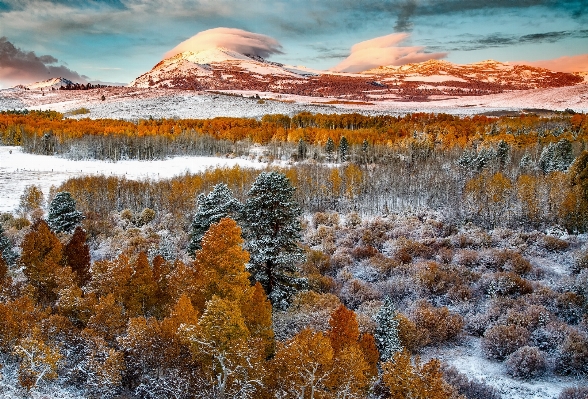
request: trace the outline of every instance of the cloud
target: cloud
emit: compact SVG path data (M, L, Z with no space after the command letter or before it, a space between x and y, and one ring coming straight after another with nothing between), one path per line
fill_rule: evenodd
M76 82L83 83L87 83L87 77L79 74L63 65L51 65L58 63L57 59L50 55L37 56L33 51L27 52L16 47L5 37L0 37L0 82L10 85L35 82L57 77L62 77Z
M544 68L560 72L588 72L588 54L581 54L574 56L565 56L550 60L530 61L515 61L514 64L521 64Z
M265 35L254 33L239 29L222 27L207 30L201 32L179 44L173 49L165 54L164 58L168 58L180 53L187 51L195 52L218 47L222 47L244 54L250 54L259 56L265 58L273 54L282 54L281 45L277 40Z
M331 69L340 72L359 72L380 66L395 65L401 65L426 61L432 59L440 59L446 57L447 53L442 52L436 53L424 53L424 47L418 46L403 47L397 45L409 37L409 33L396 33L372 39L356 44L352 46L350 55L344 60Z

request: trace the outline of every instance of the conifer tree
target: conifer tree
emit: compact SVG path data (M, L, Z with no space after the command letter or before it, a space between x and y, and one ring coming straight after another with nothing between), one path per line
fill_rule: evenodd
M188 249L190 254L194 256L195 252L201 248L201 242L204 235L211 225L219 222L222 218L229 217L233 219L237 219L242 207L241 203L233 197L232 193L226 184L221 183L216 185L212 191L208 195L200 194L197 199L197 211L194 217L191 227L191 237Z
M500 140L497 146L496 153L496 158L500 166L503 167L505 166L508 160L509 155L510 151L510 146L504 140Z
M338 150L339 154L339 158L340 162L345 163L348 159L349 145L348 141L344 135L343 137L341 137Z
M330 163L333 159L333 156L335 149L334 141L329 137L327 140L325 147L325 151L327 155L327 159Z
M64 232L69 233L82 221L83 217L82 213L76 210L76 205L75 201L69 192L59 192L51 202L47 220L48 225L56 232Z
M300 138L298 143L297 156L298 160L303 160L306 158L307 150L307 145L305 141L301 138Z
M17 253L13 250L13 245L5 234L2 226L0 223L0 255L9 266L15 265L16 261L18 257Z
M540 156L538 163L539 168L545 173L548 173L556 171L564 171L568 169L573 160L572 149L571 143L566 139L562 139L556 143L549 143L547 147L544 148Z
M285 309L291 297L296 291L304 286L305 281L298 276L296 264L303 260L303 254L301 249L297 244L301 230L299 218L301 214L300 208L293 198L294 189L285 175L277 172L264 172L259 175L249 192L245 206L243 216L246 226L246 247L250 253L249 269L254 280L260 282L274 306Z
M381 360L385 361L393 357L395 353L400 352L403 348L399 336L399 323L396 310L392 300L388 297L386 297L382 306L376 315L375 319L377 323L377 326L374 335L375 340L379 350Z

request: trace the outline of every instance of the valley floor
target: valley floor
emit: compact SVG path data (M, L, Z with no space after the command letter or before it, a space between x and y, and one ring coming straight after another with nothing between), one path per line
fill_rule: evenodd
M259 118L267 114L284 114L291 115L306 111L314 113L340 113L359 112L363 114L404 114L418 112L446 113L458 115L470 115L490 112L517 111L528 109L559 110L571 109L577 112L588 112L588 83L567 87L508 92L486 96L456 97L432 97L426 102L405 102L375 98L367 103L348 101L340 99L239 91L228 92L224 94L168 89L143 89L123 87L114 87L84 91L28 91L13 89L0 90L0 110L25 109L53 110L66 113L82 108L86 108L91 112L73 117L79 118L109 118L133 120L155 118L187 118L202 119L222 116ZM261 99L253 98L258 94ZM106 100L101 100L103 94Z

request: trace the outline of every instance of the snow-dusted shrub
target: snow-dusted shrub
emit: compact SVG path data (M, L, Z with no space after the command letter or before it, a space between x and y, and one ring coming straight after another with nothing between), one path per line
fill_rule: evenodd
M357 279L349 279L344 285L339 296L342 302L350 309L355 309L364 302L374 300L379 300L383 298L382 293L373 285Z
M544 248L549 251L562 251L566 250L569 246L568 242L562 239L549 235L545 235L538 243Z
M464 374L459 372L455 367L444 365L442 369L444 380L455 388L459 394L464 396L468 399L500 399L501 397L497 390L481 381L471 380Z
M584 312L585 301L583 296L573 292L563 292L556 297L555 304L555 312L561 319L570 324L577 324L582 319Z
M565 339L559 349L555 364L555 372L561 375L584 375L588 373L588 340L586 335L574 330L572 330Z
M512 324L520 326L532 331L541 326L545 326L550 320L551 316L548 310L543 305L530 305L519 309L508 309L506 316L506 324Z
M575 255L574 263L572 269L573 273L578 273L585 269L588 269L588 249L586 248L581 249L583 250L578 251Z
M581 386L579 387L573 387L567 388L562 391L558 397L558 399L584 399L588 398L588 386Z
M458 337L462 330L464 323L463 319L460 315L452 313L445 307L435 307L424 300L419 300L410 315L417 329L417 333L420 337L419 341L421 341L423 346L434 344L441 344L446 341L454 339Z
M533 291L531 283L513 272L499 272L485 275L480 280L480 284L486 295L490 297L503 296L518 296L530 293Z
M318 212L313 215L312 222L314 228L318 228L318 226L322 225L330 227L338 227L340 220L339 214L335 212L329 213Z
M381 250L383 245L387 239L387 232L391 229L391 225L388 221L378 218L366 224L362 231L361 239L364 245L369 245L377 248Z
M422 288L430 294L437 295L447 294L450 289L456 294L463 289L467 288L467 283L472 279L467 270L462 270L446 265L442 265L433 261L423 262L416 265L416 277Z
M514 325L496 325L487 329L481 341L483 351L486 356L493 359L502 360L518 349L528 344L530 335L527 329Z
M371 257L369 261L371 265L384 275L389 275L390 272L400 264L397 261L391 258L385 256L379 253L372 257Z
M433 250L428 246L420 242L408 239L401 238L396 241L395 249L394 258L401 263L408 263L412 262L414 258L423 258L427 259L431 258L434 254Z
M466 249L461 249L456 252L454 259L457 264L469 268L474 267L478 264L480 260L480 256L478 251Z
M551 321L546 326L542 326L534 330L531 334L530 338L532 344L542 350L542 351L553 352L562 345L572 328L560 321Z
M362 221L361 217L360 216L357 212L351 212L345 216L345 223L348 228L355 228L361 225Z
M357 260L360 260L369 258L373 257L379 253L377 249L373 247L368 245L369 246L358 246L353 249L351 253L353 257Z
M530 379L538 377L544 374L547 369L547 363L544 355L537 347L524 346L512 353L505 362L507 373L513 377L523 379Z

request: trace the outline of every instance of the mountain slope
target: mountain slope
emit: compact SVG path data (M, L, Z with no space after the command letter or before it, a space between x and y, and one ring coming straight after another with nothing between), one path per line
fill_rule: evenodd
M44 81L36 82L31 84L25 85L19 85L15 87L27 90L45 90L58 89L62 86L73 85L74 83L70 80L63 78L60 77L56 78L52 78Z
M431 60L423 63L381 67L356 74L327 71L315 71L301 67L293 67L267 61L260 57L242 54L225 48L215 48L194 53L189 51L181 53L160 62L151 70L131 82L130 87L176 88L194 90L235 90L268 92L316 97L332 97L364 101L368 100L393 99L401 101L428 101L450 96L475 96L530 89L571 86L584 82L584 78L576 74L564 73L523 65L513 65L490 60L468 65L455 64L445 61Z

